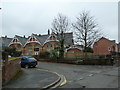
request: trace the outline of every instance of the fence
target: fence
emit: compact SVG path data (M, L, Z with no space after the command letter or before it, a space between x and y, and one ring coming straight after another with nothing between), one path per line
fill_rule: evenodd
M85 54L83 53L65 53L65 58L84 58L85 56ZM92 54L94 53L87 53L87 57L90 58L98 58L100 56L96 55Z

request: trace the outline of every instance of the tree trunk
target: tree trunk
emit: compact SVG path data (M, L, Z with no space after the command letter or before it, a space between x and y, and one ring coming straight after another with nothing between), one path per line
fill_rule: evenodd
M60 58L62 58L63 60L64 56L64 36L62 31L61 35L60 48Z

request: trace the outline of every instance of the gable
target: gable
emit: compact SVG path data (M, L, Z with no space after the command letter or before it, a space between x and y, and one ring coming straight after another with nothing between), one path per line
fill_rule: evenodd
M112 41L106 38L103 37L101 38L96 42L93 44L96 45L99 43L105 43L109 45L110 44L117 44Z
M25 42L24 46L29 43L33 43L33 42L37 43L41 45L41 44L34 34L32 34L28 39L26 43Z
M12 44L18 44L22 45L18 38L15 36L12 40L8 46L10 46Z
M51 35L46 39L49 40L57 40L57 36L53 35Z
M14 38L12 42L15 43L19 42L20 41L16 38Z
M31 42L36 41L38 40L34 37L30 37L29 40Z

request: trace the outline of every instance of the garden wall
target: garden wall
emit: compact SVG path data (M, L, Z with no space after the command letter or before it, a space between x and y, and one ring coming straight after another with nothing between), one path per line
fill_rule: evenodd
M8 60L10 61L6 60L8 62L4 63L3 62L2 71L2 85L4 85L10 81L21 69L20 63L21 59L22 58L16 58L18 59Z

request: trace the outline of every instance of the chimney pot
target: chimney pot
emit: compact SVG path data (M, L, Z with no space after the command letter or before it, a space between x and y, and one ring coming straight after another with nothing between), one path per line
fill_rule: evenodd
M5 38L7 38L7 35L5 35Z
M50 30L48 28L48 35L50 35Z

